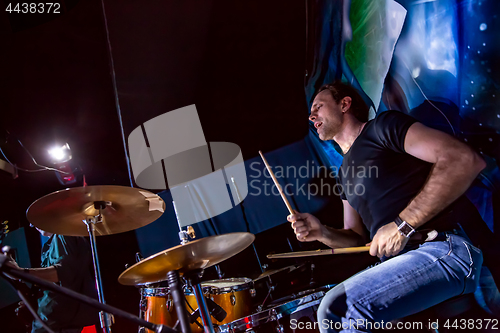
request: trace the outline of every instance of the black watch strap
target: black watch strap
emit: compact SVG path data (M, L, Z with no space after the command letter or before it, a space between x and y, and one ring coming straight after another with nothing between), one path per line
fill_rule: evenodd
M394 221L397 224L400 234L408 238L409 238L415 233L415 229L409 224L405 221L404 221L398 216L397 216Z

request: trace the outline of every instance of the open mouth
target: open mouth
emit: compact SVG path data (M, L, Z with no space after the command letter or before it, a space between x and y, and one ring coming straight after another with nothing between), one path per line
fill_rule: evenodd
M314 125L316 129L320 129L318 128L321 127L323 123L321 122L316 122Z

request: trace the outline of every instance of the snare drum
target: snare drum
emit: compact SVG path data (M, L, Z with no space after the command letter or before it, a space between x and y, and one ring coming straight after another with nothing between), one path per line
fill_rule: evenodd
M255 292L252 280L247 278L228 278L230 279L225 279L206 281L201 283L204 296L211 299L226 311L227 315L223 321L219 322L213 317L210 318L214 324L221 325L231 322L239 318L250 315L252 312L252 297L255 296ZM193 309L197 309L198 307L193 292L186 292L186 299Z
M319 325L317 321L316 313L320 303L327 291L321 290L274 307L264 311L239 319L227 324L219 326L216 331L219 333L256 332L261 333L291 332L309 330L319 333Z

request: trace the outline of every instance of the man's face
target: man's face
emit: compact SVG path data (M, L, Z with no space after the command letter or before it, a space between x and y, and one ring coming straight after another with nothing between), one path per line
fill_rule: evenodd
M308 119L313 122L319 136L320 140L331 140L340 132L343 118L341 103L337 104L328 90L325 90L316 95L311 108L311 113Z

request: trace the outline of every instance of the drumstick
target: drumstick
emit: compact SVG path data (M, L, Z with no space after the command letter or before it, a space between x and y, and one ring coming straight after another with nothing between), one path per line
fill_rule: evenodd
M294 252L278 254L268 255L267 258L291 258L307 256L327 255L331 254L354 253L369 251L370 247L368 246L361 247L357 247L343 248L323 250ZM294 214L294 212L282 189L263 154L260 150L259 153L266 167L272 178L274 183L278 189L281 196L290 214Z
M347 248L327 249L322 250L304 251L293 252L273 254L266 255L268 259L289 258L305 257L310 256L318 256L322 255L341 254L366 252L371 248L368 246L363 246L361 247L351 247Z
M259 153L265 165L273 180L273 181L277 188L288 210L290 214L294 214L294 212L282 189L281 185L278 182L270 166L262 153L259 149Z

